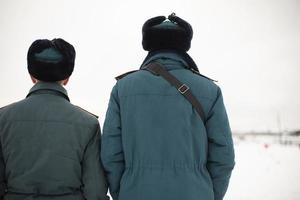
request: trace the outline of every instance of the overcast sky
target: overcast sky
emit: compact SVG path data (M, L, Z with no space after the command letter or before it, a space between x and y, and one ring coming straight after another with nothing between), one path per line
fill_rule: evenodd
M110 1L90 0L81 1L69 0L0 0L0 89L1 93L0 107L19 100L25 97L32 84L27 73L26 58L27 51L31 43L36 39L45 38L51 39L61 37L74 45L77 53L75 69L71 79L67 87L72 103L79 105L98 115L102 126L111 89L115 83L114 77L124 72L138 68L147 53L142 48L141 42L142 38L141 27L146 20L157 15L168 15L173 12L189 22L194 30L194 36L189 54L193 57L202 73L214 79L218 79L218 84L222 89L233 131L295 130L300 128L300 94L299 90L300 82L300 0L230 0L226 1L178 0L166 1L158 0Z

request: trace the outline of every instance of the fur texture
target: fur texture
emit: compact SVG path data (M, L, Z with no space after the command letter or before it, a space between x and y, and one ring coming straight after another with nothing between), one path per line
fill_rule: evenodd
M74 68L75 56L75 50L73 46L67 42L62 39L57 39L49 40L46 39L42 40L37 40L33 42L28 51L27 58L27 65L29 73L35 78L39 80L49 82L53 82L63 80L69 77L72 73ZM63 57L58 60L51 60L46 57L44 59L38 58L38 60L36 55L49 48L51 48L60 53Z
M143 39L142 43L143 47L146 51L153 51L165 49L172 49L186 52L190 49L193 32L191 25L182 19L174 15L170 15L169 18L170 22L174 23L173 27L167 26L169 25L164 26L163 24L166 18L162 16L155 17L148 20L144 23L142 31L143 35Z

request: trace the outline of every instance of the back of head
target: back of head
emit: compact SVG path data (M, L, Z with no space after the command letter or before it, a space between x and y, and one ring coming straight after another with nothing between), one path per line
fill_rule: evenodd
M167 19L165 16L159 16L151 18L146 21L143 26L142 31L143 38L142 43L144 50L149 51L149 52L142 65L143 66L148 60L150 58L154 55L161 52L174 52L181 56L189 66L187 67L196 71L199 71L197 66L193 59L189 56L187 52L191 46L191 41L193 37L193 30L191 25L186 21L172 13Z
M153 51L166 49L179 51L186 52L190 49L191 41L193 36L193 32L192 28L190 24L184 20L180 18L173 13L167 17L161 16L154 17L150 19L145 22L142 29L143 39L142 44L144 49L148 51Z
M33 42L30 47L28 51L27 58L27 65L29 73L35 78L41 81L50 82L60 81L65 79L69 77L72 73L74 68L75 58L76 53L74 47L70 44L64 40L60 38L51 40L45 39L40 39Z

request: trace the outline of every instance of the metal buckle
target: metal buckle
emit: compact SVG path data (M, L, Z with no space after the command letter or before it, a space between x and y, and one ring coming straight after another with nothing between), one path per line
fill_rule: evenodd
M178 89L178 90L181 94L185 94L190 88L185 84L182 84Z

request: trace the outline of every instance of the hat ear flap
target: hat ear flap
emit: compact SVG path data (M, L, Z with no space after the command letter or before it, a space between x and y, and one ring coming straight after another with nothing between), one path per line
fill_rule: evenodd
M168 19L172 22L178 23L177 24L185 29L188 35L189 39L192 39L193 35L193 31L191 25L187 22L179 17L174 14L176 13L172 13L172 14L168 16Z
M144 32L149 28L151 27L159 24L166 20L166 17L164 16L159 16L152 18L146 21L143 26L142 31Z

